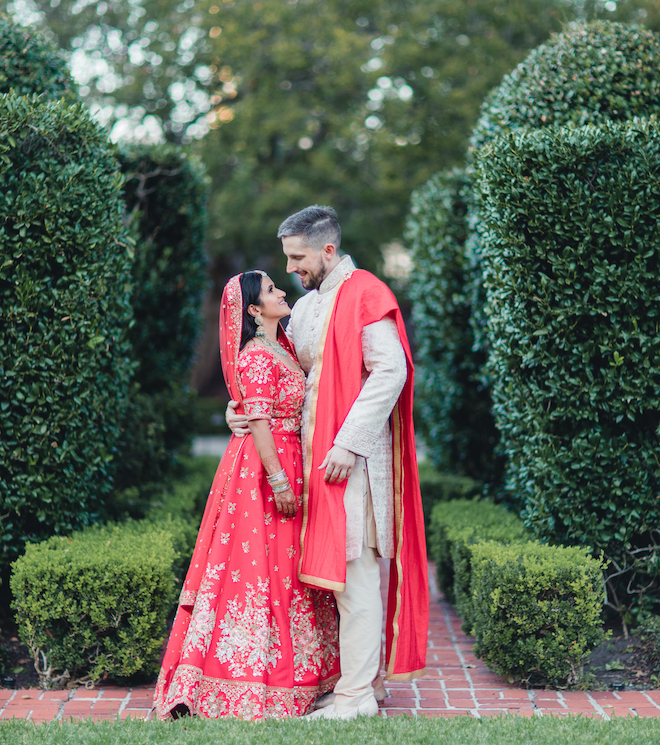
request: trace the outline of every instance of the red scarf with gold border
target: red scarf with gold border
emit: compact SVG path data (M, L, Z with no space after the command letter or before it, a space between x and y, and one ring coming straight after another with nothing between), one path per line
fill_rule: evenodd
M328 313L318 350L305 464L304 507L299 576L303 582L318 588L342 591L345 587L346 567L346 519L343 501L346 483L328 484L323 480L324 472L318 469L361 389L363 364L361 333L365 326L388 317L396 322L408 365L407 381L391 416L395 511L394 530L395 558L391 560L386 632L387 679L403 680L423 676L425 666L429 608L426 548L413 425L413 363L402 316L395 297L386 285L368 272L358 269L346 277L336 290L332 307Z

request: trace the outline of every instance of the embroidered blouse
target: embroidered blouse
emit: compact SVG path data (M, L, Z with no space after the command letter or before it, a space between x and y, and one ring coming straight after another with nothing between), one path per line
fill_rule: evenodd
M248 421L260 419L269 419L272 433L300 432L302 407L305 393L305 374L301 371L293 371L276 355L265 347L257 346L248 346L239 353L237 367L239 388L243 398L243 405Z

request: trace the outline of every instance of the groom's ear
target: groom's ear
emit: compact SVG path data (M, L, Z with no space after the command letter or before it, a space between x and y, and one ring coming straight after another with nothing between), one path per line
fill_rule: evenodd
M322 247L321 252L327 260L333 259L336 254L337 250L334 244L328 243Z

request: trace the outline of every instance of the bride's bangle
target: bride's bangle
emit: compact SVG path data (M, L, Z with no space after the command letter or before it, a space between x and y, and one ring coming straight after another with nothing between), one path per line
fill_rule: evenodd
M280 470L282 471L272 475L267 475L267 480L269 484L273 484L288 478L284 469Z
M276 486L272 486L271 488L274 494L280 493L285 491L291 488L290 483L287 478L287 481L283 483Z

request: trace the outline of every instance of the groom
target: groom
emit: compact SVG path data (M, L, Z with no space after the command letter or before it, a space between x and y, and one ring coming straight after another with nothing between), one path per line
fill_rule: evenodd
M383 613L377 557L391 558L386 641L387 680L405 680L424 675L428 620L428 591L425 542L412 421L413 367L405 329L397 301L387 286L367 271L358 270L349 256L339 256L340 228L334 209L313 205L287 218L278 229L289 273L297 273L308 293L294 305L287 330L307 379L302 418L302 437L304 464L303 517L299 578L310 586L334 591L340 616L340 648L341 676L334 691L310 717L346 719L378 713L376 694L385 695L379 673ZM241 419L228 410L228 423L240 435Z

